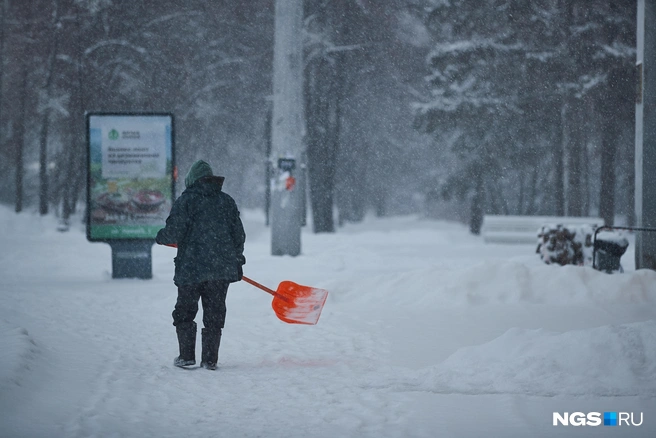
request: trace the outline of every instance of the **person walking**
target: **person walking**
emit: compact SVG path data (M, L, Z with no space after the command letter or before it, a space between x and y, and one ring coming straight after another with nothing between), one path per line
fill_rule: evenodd
M211 166L203 160L198 160L191 167L185 178L185 190L174 203L164 228L158 231L155 241L160 245L177 246L177 255L174 259L175 266L174 283L178 289L177 301L172 315L179 345L179 356L174 359L174 365L180 367L196 365L195 353L197 326L194 320L198 311L198 300L202 301L203 317L201 367L212 370L217 368L218 352L226 315L225 301L229 284L242 280L242 267L246 262L243 252L246 237L238 208L233 198L222 191L224 177L214 176Z

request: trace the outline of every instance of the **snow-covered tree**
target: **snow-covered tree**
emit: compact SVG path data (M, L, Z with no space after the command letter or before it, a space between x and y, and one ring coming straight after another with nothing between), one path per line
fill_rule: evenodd
M428 59L430 94L415 105L417 127L426 132L433 133L445 131L457 133L459 141L452 143L460 163L441 186L445 195L471 193L473 204L484 203L471 211L478 216L484 212L526 214L588 215L594 208L590 195L593 188L602 193L601 209L606 219L611 216L614 187L613 172L608 165L617 136L605 129L629 122L626 118L602 119L608 108L624 105L623 114L631 113L626 105L628 77L627 67L633 51L631 5L624 2L597 2L593 8L589 3L575 0L541 0L530 2L511 0L491 0L474 3L465 1L432 1L427 20L435 42ZM601 137L601 186L593 179L595 146ZM472 216L472 232L481 218ZM605 128L599 137L599 124Z
M463 198L471 192L472 212L470 227L473 233L479 232L485 206L497 213L509 213L503 189L503 179L509 177L507 169L515 154L517 143L515 122L524 115L521 107L522 89L518 85L523 74L521 61L526 49L518 34L509 4L499 8L494 0L475 3L464 1L443 2L432 10L428 18L429 27L435 36L436 42L428 56L430 95L425 101L415 106L417 115L416 124L422 131L432 133L443 130L458 131L457 140L452 143L453 151L461 163L442 186L443 195L459 194Z

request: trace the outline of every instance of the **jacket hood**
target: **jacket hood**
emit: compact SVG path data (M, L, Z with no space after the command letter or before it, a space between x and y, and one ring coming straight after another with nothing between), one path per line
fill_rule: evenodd
M205 196L209 196L217 194L222 191L222 185L225 178L221 176L206 176L197 180L192 186L188 187L185 191L198 194Z
M214 175L211 166L206 162L202 160L198 160L192 165L187 174L185 178L185 187L188 188L192 186L195 182L204 177L210 176Z

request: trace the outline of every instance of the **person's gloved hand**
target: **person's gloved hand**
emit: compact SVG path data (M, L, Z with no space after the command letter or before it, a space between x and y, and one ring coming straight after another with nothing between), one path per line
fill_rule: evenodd
M243 274L243 266L246 262L245 256L242 254L237 256L238 266L238 276L240 281L242 280Z

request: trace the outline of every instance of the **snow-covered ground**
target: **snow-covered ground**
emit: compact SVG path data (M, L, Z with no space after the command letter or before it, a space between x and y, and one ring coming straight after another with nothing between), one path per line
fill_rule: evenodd
M261 212L247 211L242 215L247 233L245 274L273 288L284 279L331 291L317 326L295 326L278 321L270 307L271 296L242 282L231 286L228 296L228 313L217 371L173 368L178 346L170 317L177 292L172 282L174 249L153 246L153 280L112 280L109 245L87 243L81 223L67 233L57 233L55 219L26 213L19 215L2 206L0 220L0 437L571 437L656 437L656 272L628 269L625 274L607 275L588 268L542 265L532 245L486 245L461 225L409 217L373 219L347 226L334 235L314 235L304 230L302 257L271 257L270 235ZM642 426L552 426L553 412L611 412L644 413ZM625 268L632 267L633 247L624 258Z

